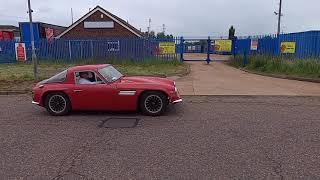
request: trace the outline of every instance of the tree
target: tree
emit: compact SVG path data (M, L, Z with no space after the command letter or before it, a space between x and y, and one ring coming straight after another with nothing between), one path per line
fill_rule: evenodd
M154 31L150 31L149 33L147 32L144 33L145 38L146 37L155 38L156 36Z
M159 39L165 39L166 37L165 33L163 32L158 32L156 37Z
M232 25L229 30L229 39L234 39L235 37L235 32L236 32L234 27Z

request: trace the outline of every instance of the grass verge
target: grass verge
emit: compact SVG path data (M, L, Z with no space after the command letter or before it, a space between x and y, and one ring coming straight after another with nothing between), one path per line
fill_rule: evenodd
M265 74L280 75L284 75L289 77L300 78L307 78L311 79L320 80L320 59L291 59L283 57L279 57L259 55L253 56L248 56L248 62L244 67L243 60L243 56L236 56L230 60L229 65L233 66L237 68L242 67L250 71L261 72Z
M189 71L189 67L187 64L176 61L154 60L149 60L137 62L122 60L101 61L97 60L88 60L84 61L80 61L76 63L56 62L43 61L39 63L38 69L40 80L46 79L52 76L57 73L62 71L72 66L78 65L91 64L101 64L106 63L111 64L124 74L129 75L140 75L163 76L172 76L176 75L179 76L184 75ZM32 64L28 63L18 63L14 64L0 64L0 91L13 90L30 90L34 84L33 75L33 68Z

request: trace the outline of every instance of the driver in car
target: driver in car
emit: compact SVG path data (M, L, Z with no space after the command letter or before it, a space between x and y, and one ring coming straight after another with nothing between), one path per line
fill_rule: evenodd
M89 79L93 78L93 74L90 72L80 72L79 74L80 78L78 82L80 83L78 84L100 84L100 82L96 82L96 81L93 82L89 80Z

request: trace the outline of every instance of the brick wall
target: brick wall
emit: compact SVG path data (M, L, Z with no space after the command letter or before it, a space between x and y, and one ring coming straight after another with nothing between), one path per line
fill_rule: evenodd
M101 12L97 11L79 24L71 30L62 36L61 38L90 39L114 37L137 37L137 36L127 29L119 24L115 22L114 23L114 28L109 28L111 29L105 28L96 28L92 29L84 28L84 21L111 21L113 20ZM103 14L103 18L101 18L101 14Z

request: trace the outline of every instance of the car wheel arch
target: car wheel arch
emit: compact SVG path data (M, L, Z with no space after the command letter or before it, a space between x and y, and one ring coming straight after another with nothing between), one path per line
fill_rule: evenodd
M163 94L168 98L169 97L168 93L164 92L166 91L160 90L143 90L143 92L142 90L138 96L137 101L137 106L138 110L140 110L139 107L139 103L143 95L144 94L150 92L159 92Z
M62 93L66 95L70 102L71 100L68 94L61 90L55 90L51 91L46 91L44 94L43 92L42 99L41 98L43 106L45 106L45 102L46 98L49 94L58 93ZM72 103L71 104L72 106Z

